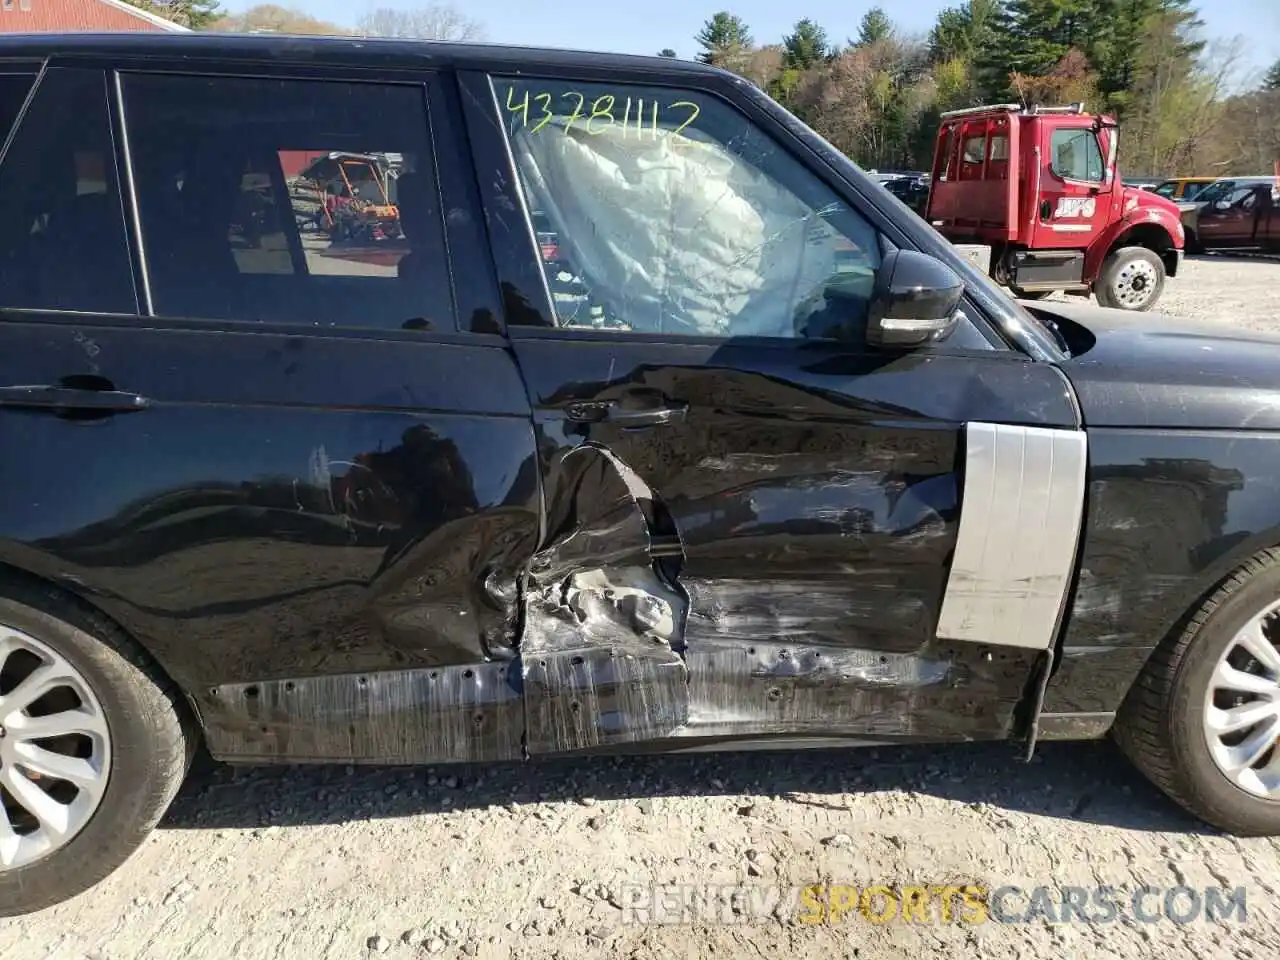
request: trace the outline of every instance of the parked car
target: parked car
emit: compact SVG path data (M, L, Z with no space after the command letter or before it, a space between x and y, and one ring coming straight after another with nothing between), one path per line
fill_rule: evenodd
M1115 738L1153 782L1203 819L1237 834L1280 833L1275 747L1280 699L1280 498L1280 342L1242 326L1211 330L1084 306L1023 307L838 152L748 83L695 62L464 44L193 34L19 37L0 39L0 192L0 727L0 914L24 914L83 892L120 866L164 814L200 744L218 761L447 764L648 750L950 741ZM302 232L285 158L304 150L398 157L394 199L405 240L393 263L325 257L323 236ZM229 232L245 188L259 194L261 247L244 250Z
M1280 181L1274 176L1228 178L1218 181L1200 193L1191 206L1183 206L1181 216L1186 234L1188 251L1197 252L1225 248L1241 248L1280 249Z
M910 207L918 215L923 216L927 205L930 187L928 176L899 176L883 183L884 188L896 196Z
M1217 177L1182 177L1164 180L1152 189L1154 193L1174 201L1195 200L1198 194L1210 185L1217 181Z

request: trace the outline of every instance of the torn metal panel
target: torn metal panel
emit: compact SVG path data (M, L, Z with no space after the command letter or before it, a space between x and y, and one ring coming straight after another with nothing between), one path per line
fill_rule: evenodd
M972 422L967 425L963 498L955 551L937 627L938 638L1041 649L1051 646L1073 573L1084 505L1087 442L1084 432Z
M758 641L750 644L710 640L690 635L687 657L690 673L689 723L679 732L681 737L702 737L800 734L817 736L912 737L956 740L1007 737L1034 652L935 642L913 654L889 653L882 650Z
M523 708L518 667L508 661L434 668L326 676L222 685L198 699L209 748L214 757L248 760L402 763L502 760L522 757Z
M530 754L569 752L611 744L654 740L669 736L688 720L688 672L678 648L687 608L683 595L656 571L651 554L650 526L644 510L653 506L650 494L636 476L607 451L589 444L573 450L558 464L549 496L548 546L533 556L525 583L523 628L519 648L524 680L527 748Z

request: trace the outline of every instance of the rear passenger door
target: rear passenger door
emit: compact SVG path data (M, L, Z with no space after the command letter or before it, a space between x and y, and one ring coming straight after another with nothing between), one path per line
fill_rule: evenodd
M512 586L537 537L536 466L527 399L497 326L492 277L486 270L450 271L449 250L463 263L483 263L471 180L462 174L451 113L434 77L234 76L186 63L110 70L52 67L43 74L0 167L0 490L0 561L58 580L91 597L146 643L172 677L197 694L212 753L236 758L432 760L517 756L523 707L505 672L514 621Z

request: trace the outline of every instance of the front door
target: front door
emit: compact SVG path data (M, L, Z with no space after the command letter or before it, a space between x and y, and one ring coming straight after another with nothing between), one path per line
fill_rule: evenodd
M1199 214L1198 226L1201 243L1207 247L1214 248L1249 246L1255 244L1255 235L1264 198L1269 199L1270 188L1245 183L1238 186L1219 199L1205 205Z
M657 87L618 78L540 77L530 68L519 79L464 77L471 129L508 303L509 334L535 410L549 523L529 589L523 645L531 753L580 748L612 740L787 735L968 737L1002 735L1053 626L1008 592L1003 627L977 608L1026 572L1017 524L1062 521L1013 479L1019 468L1045 472L1054 455L1083 469L1083 442L1064 382L1053 369L996 346L967 321L946 345L915 353L878 352L865 346L864 328L875 275L891 238L836 182L824 180L717 89ZM1079 498L1061 516L1078 518L1083 479L1070 468ZM647 696L622 697L629 683ZM549 244L556 258L537 263Z
M1058 126L1046 119L1041 126L1041 160L1039 209L1033 245L1037 249L1087 248L1107 227L1110 221L1112 193L1115 189L1114 178L1108 178L1107 148L1115 130L1096 131L1092 125Z

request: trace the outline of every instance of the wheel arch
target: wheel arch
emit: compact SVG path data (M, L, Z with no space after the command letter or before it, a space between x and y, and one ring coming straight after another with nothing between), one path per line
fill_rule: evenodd
M1099 267L1110 256L1118 250L1125 247L1143 247L1150 250L1159 256L1164 266L1166 275L1171 277L1176 276L1179 263L1176 245L1171 234L1162 224L1155 222L1146 222L1129 226L1121 232L1107 245L1104 253L1099 262Z
M195 700L187 689L177 681L154 654L144 638L95 600L89 591L72 588L65 578L58 578L0 559L0 595L9 596L23 589L36 592L80 615L74 625L100 640L97 634L104 624L126 639L155 679L176 693L175 701L180 702L184 713L182 720L188 734L194 738L203 732L202 720ZM48 610L53 615L58 611Z

